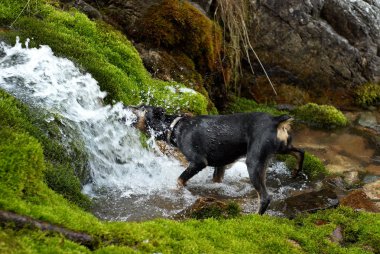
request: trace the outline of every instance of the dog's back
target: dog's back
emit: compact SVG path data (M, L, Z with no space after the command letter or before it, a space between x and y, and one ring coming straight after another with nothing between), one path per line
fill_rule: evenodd
M250 142L261 140L270 140L267 145L278 145L278 142L288 138L288 131L287 133L288 124L279 124L291 119L288 116L274 117L264 113L243 113L239 114L214 116L197 116L181 121L176 130L176 137L178 141L179 148L190 161L201 154L207 161L207 165L212 166L221 166L229 164L246 155L248 146ZM266 141L258 141L261 143ZM275 149L274 146L271 150Z

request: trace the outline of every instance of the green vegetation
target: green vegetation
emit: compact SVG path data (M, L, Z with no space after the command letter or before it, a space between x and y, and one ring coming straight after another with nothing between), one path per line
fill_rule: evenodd
M309 125L315 127L331 129L345 126L348 124L348 120L346 118L343 113L334 107L329 105L318 105L314 103L309 103L299 107L294 111L292 112L295 116L297 120L304 122Z
M24 192L24 184L31 183L31 189L40 186L34 180L38 181L46 177L50 187L63 195L73 202L82 207L89 207L89 199L81 193L81 185L78 179L74 173L74 169L78 171L84 170L87 159L84 155L84 151L79 150L71 147L63 147L56 139L48 138L60 131L55 121L48 123L41 118L42 114L34 114L24 105L20 102L0 89L0 141L1 153L0 173L0 185L5 184L4 188L1 188L6 199L6 190L11 186L19 189L19 191ZM56 181L60 174L64 174L64 177L60 177L60 181Z
M106 102L121 101L127 105L134 105L142 103L147 103L158 106L163 106L172 112L178 110L194 112L198 114L207 113L207 99L199 93L183 92L174 93L172 87L185 87L177 83L169 83L153 79L144 67L138 53L131 43L120 33L110 26L102 22L92 22L84 15L75 10L67 12L60 11L49 5L40 3L37 7L38 15L25 15L20 17L14 25L15 31L0 32L0 36L10 43L14 42L16 35L20 35L21 39L32 38L30 46L49 45L57 55L64 56L72 60L90 73L99 82L99 86L108 93ZM0 4L0 10L8 6L7 1ZM10 20L4 18L5 25L9 25ZM12 7L11 12L20 10ZM14 12L13 17L17 16L18 12ZM8 13L7 17L12 15Z
M283 114L287 114L289 112L278 110L271 106L256 103L255 101L244 98L237 97L233 97L232 96L231 101L225 110L225 113L231 113L252 112L263 112L268 113L272 115L278 116Z
M200 220L211 218L218 219L228 219L235 218L241 215L241 210L240 205L233 201L230 201L226 203L216 199L212 198L199 198L190 208L179 214L175 217L180 219L185 218L190 218Z
M317 157L305 151L305 155L304 159L302 172L304 173L312 180L325 176L329 173L328 172L321 160ZM290 155L277 155L276 158L281 161L284 161L289 169L293 170L297 168L297 161L295 157Z
M98 253L155 253L159 252L164 253L359 253L378 253L380 249L380 215L353 211L347 208L338 208L338 209L322 211L311 215L298 217L294 220L267 216L251 215L238 217L233 219L220 219L190 220L179 222L168 220L157 220L140 223L104 223L102 228L90 226L84 230L88 232L97 228L96 236L103 240L96 251ZM31 253L42 253L53 252L62 253L66 251L81 253L89 253L89 250L68 240L62 240L61 236L25 230L18 232L3 228L0 232L0 250L18 250ZM341 244L331 241L331 234L338 226L342 228L343 238ZM57 250L57 246L61 247L62 251Z
M355 92L356 98L356 103L361 106L363 107L367 107L373 105L380 102L380 83L378 84L372 83L368 83L358 87Z
M354 211L346 208L325 211L292 220L281 218L255 215L241 216L231 219L220 219L188 220L181 222L170 220L156 220L140 223L102 222L84 210L89 204L87 199L80 192L80 183L75 176L83 174L86 168L86 156L80 141L68 144L69 149L60 145L59 129L63 127L57 115L52 122L43 121L44 115L29 109L20 102L0 89L0 209L11 211L74 230L84 232L98 240L99 244L94 251L98 253L231 253L380 253L380 215ZM180 84L170 84L152 79L143 67L136 51L128 40L105 24L92 22L83 15L74 10L67 12L59 11L39 0L3 0L0 4L0 25L9 26L23 9L24 10L17 21L12 25L18 30L0 32L0 36L13 43L16 35L33 38L33 45L49 44L57 54L68 57L94 76L99 82L101 88L109 93L106 101L120 100L127 104L132 104L149 101L154 105L168 106L173 111L178 109L200 113L206 113L207 99L196 93L172 93L166 86L181 88ZM62 235L26 229L14 230L14 225L0 225L0 253L91 253L88 249L62 237ZM261 106L244 99L237 99L230 112L262 110ZM339 244L331 241L330 236L339 225L343 231L343 242ZM238 210L234 205L228 209L232 213ZM315 164L313 156L308 156L311 164ZM274 110L274 114L282 113Z

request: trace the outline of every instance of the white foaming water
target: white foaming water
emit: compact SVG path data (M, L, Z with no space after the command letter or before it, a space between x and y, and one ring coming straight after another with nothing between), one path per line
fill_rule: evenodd
M113 106L103 105L102 101L107 93L101 91L96 81L88 74L84 74L70 61L63 58L55 57L51 49L47 45L39 48L23 48L18 40L13 48L2 43L1 48L3 55L0 61L0 87L12 94L26 103L35 107L41 108L51 113L60 115L65 123L74 125L84 140L90 158L89 162L91 171L92 184L85 188L88 192L95 187L106 187L115 188L122 191L123 195L140 194L145 194L167 188L174 188L176 178L182 169L177 162L155 154L141 147L137 131L130 126L135 116L120 103ZM119 120L125 116L128 123L123 123Z
M0 87L32 107L42 109L47 112L46 121L51 121L52 117L58 115L62 123L69 126L78 131L85 145L85 149L89 156L89 165L91 176L91 182L84 187L83 191L90 196L94 197L95 204L99 210L94 212L103 218L113 220L121 220L147 218L169 216L181 210L190 204L200 195L216 192L220 195L232 197L239 197L250 194L253 190L249 182L245 164L241 161L235 164L231 169L227 170L224 183L211 185L212 171L207 169L203 170L189 182L189 190L176 191L176 179L184 169L177 161L142 148L139 139L139 133L130 126L135 116L120 103L113 106L106 105L102 102L107 93L101 91L96 81L88 74L84 74L69 60L62 58L56 57L48 46L42 46L38 48L27 48L28 40L24 49L18 40L13 48L4 43L0 44ZM119 120L124 117L128 120L124 123ZM272 167L273 171L278 167Z

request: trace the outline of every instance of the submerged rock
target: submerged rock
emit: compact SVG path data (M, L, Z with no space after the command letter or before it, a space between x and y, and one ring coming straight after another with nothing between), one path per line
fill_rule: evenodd
M313 212L330 208L336 207L339 203L337 194L330 188L325 188L318 191L312 191L307 193L303 193L299 195L291 197L285 200L283 210L284 214L289 217L293 217L300 213L307 212Z
M358 120L358 124L363 127L375 130L376 132L380 133L380 124L377 120L376 114L373 112L369 112L361 112Z

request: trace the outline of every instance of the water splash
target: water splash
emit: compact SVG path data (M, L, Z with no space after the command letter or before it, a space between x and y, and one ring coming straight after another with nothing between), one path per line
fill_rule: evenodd
M93 189L105 187L118 189L126 196L133 194L145 194L167 188L174 188L177 176L183 170L176 161L164 157L142 148L137 131L130 126L135 116L120 103L113 106L102 104L106 93L101 91L97 83L90 74L81 72L72 62L64 58L56 57L48 46L41 46L37 48L22 47L21 43L17 40L16 44L13 48L3 43L0 46L1 55L0 62L0 87L4 89L27 104L45 110L51 114L61 116L64 122L74 126L80 133L85 143L87 152L90 156L90 164L92 183L84 188L89 194ZM126 122L119 121L124 117L126 118Z
M52 117L58 115L62 122L78 132L84 143L86 151L89 156L90 182L83 187L83 192L92 197L95 204L95 214L102 218L112 220L136 220L170 216L185 208L194 202L198 195L215 194L228 197L243 197L251 195L254 191L249 182L245 164L241 161L235 164L231 169L227 170L224 183L212 184L212 170L206 169L201 172L190 181L188 189L176 190L176 179L184 169L177 161L143 148L139 140L139 133L130 126L135 116L119 102L113 106L103 104L106 93L101 91L97 83L90 74L82 72L69 60L55 56L50 47L28 48L29 40L25 43L24 48L18 39L14 47L10 47L4 43L0 43L0 87L30 106L47 112L46 121L51 121ZM283 175L284 170L276 164L269 170ZM125 122L120 121L124 116Z

